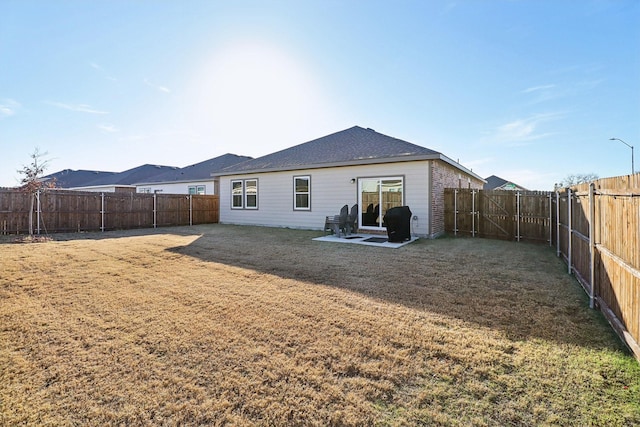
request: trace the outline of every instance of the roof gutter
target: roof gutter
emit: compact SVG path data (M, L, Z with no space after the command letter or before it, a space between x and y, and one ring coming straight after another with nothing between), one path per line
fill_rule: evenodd
M459 169L469 175L470 175L484 183L488 182L487 181L470 170L458 163L453 160L442 154L440 154L440 160L441 160Z
M340 162L319 163L300 165L293 165L277 167L270 167L254 169L240 170L232 170L225 172L223 171L212 173L212 176L223 176L242 175L260 173L290 171L310 169L316 169L353 166L404 162L440 159L440 153L434 153L436 154L409 156L401 156L381 158L363 158Z
M335 162L285 166L281 167L270 167L254 169L223 171L211 173L213 177L217 177L263 173L293 171L299 170L314 169L368 165L416 161L435 160L441 160L469 175L483 182L487 182L484 179L465 167L440 153L433 154L406 156L401 156L382 158L364 158L341 162Z

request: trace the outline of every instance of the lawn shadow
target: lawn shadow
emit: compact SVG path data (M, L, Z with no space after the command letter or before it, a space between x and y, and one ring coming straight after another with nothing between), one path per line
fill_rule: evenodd
M196 225L194 226L172 226L152 228L142 228L121 230L95 231L88 231L34 235L35 238L39 237L46 241L64 241L87 240L99 240L125 238L129 237L165 234L184 236L201 235L205 230L209 230L210 225ZM13 243L29 235L6 235L0 237L0 244ZM201 229L200 227L206 227Z
M312 241L320 232L259 227L219 225L199 229L203 234L188 245L167 249L173 252L207 261L261 272L285 278L357 292L371 298L452 317L478 326L500 331L513 340L541 339L590 348L624 348L599 312L588 309L588 298L574 279L566 273L565 266L552 249L544 245L466 238L423 239L401 248L393 249Z

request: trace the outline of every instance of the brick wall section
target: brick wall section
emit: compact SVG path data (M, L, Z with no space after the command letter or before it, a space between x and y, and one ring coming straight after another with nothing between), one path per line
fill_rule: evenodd
M434 238L444 234L445 229L444 200L444 188L465 188L482 189L484 183L478 180L474 177L465 173L442 161L436 160L431 163L431 179L432 185L431 202L432 208L431 212L430 237Z

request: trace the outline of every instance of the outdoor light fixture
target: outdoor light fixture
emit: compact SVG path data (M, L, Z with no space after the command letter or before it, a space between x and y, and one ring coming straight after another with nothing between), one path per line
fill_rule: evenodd
M354 179L356 178L352 178L350 182L353 184L354 184L356 180Z
M613 140L617 140L621 142L630 148L631 148L631 166L632 164L631 174L632 176L635 172L634 165L634 147L621 139L613 137L608 139Z

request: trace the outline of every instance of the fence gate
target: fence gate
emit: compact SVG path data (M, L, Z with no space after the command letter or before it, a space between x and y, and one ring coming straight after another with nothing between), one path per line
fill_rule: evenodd
M526 240L553 243L553 229L556 199L551 192L534 192L506 191L502 190L490 191L470 189L445 189L445 231L458 235L459 234L507 240Z
M512 199L513 194L504 191L500 192L494 192L482 191L480 194L480 205L479 209L482 222L482 231L479 235L482 237L488 237L506 240L511 240L514 235L514 223L513 219L514 215L513 209L514 205Z

